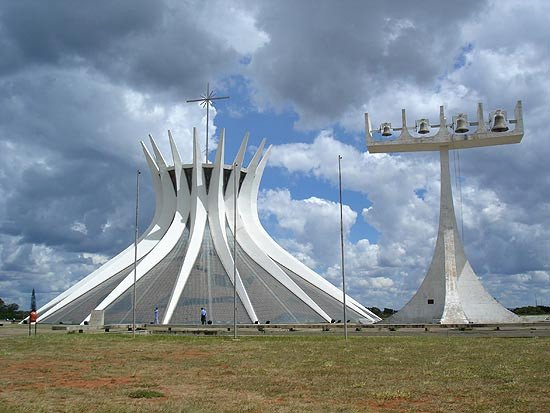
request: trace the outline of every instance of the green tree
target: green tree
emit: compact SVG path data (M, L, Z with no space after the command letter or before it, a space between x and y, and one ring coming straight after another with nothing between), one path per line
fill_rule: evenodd
M23 319L26 315L26 311L19 311L19 305L15 303L8 304L0 298L0 319Z
M37 309L36 302L35 291L33 287L32 291L31 300L31 311L36 311Z

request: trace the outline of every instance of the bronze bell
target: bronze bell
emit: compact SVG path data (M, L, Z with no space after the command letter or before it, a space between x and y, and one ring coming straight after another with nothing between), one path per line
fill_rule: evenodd
M461 113L457 116L456 121L455 133L464 133L468 132L469 128L467 127L469 126L466 115Z
M499 109L495 111L493 119L493 124L491 130L493 132L504 132L509 130L505 116L505 112Z
M430 132L430 127L429 120L427 119L421 119L417 121L418 128L417 126L417 132L420 134L426 134Z
M383 136L392 136L391 123L383 123L380 127L382 137Z

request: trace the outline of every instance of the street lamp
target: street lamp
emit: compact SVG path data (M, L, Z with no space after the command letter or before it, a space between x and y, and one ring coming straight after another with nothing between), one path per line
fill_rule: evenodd
M134 254L133 279L132 308L132 334L135 339L136 323L136 303L137 299L136 292L137 262L138 252L138 236L139 232L138 228L139 208L139 180L141 172L137 169L136 178L136 198L135 221Z

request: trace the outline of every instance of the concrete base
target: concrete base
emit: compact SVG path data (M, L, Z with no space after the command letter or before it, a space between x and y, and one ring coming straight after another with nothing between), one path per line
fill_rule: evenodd
M102 326L105 324L104 321L104 310L92 310L90 318L89 325L96 326Z

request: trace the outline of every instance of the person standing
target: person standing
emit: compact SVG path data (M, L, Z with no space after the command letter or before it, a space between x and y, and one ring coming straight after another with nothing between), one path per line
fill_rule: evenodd
M157 305L154 310L154 324L159 324L159 310Z
M200 316L201 320L201 324L204 325L206 324L207 312L205 308L201 307Z

